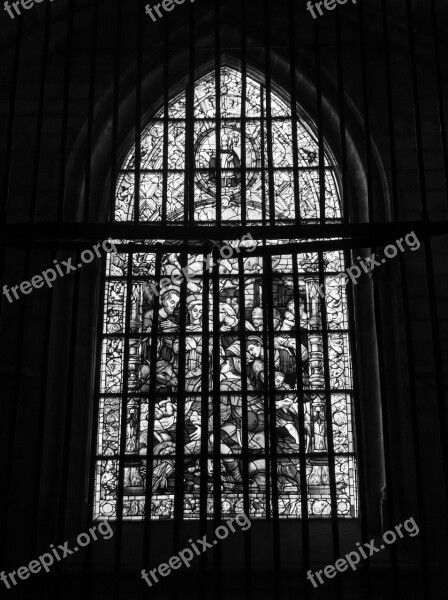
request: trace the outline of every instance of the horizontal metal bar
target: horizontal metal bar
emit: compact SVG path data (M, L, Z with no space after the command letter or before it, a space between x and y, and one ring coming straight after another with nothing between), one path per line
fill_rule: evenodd
M226 227L224 231L222 227L212 226L188 226L188 240L237 240L250 233L254 239L280 239L326 240L337 237L350 238L357 243L349 247L366 247L377 244L394 242L393 238L398 238L412 232L422 239L435 235L448 235L448 221L423 222L419 221L406 221L398 223L385 222L350 224L337 223L263 226L262 225L243 227L239 225ZM66 242L94 241L108 239L132 239L137 240L152 239L177 240L182 239L185 229L183 225L172 224L165 226L152 222L135 224L131 222L119 223L49 223L16 223L0 226L0 240L6 245L10 246L20 242L20 246L33 246L37 241ZM338 240L341 247L344 240Z
M314 252L328 252L340 250L369 248L383 246L389 243L390 239L386 241L369 237L362 238L319 240L302 242L286 243L278 245L261 246L252 252L242 249L239 253L235 252L235 260L238 256L242 258L263 256L263 257ZM118 253L137 252L154 252L160 249L160 245L142 243L138 244L116 244ZM11 240L7 245L11 248L51 248L54 242L48 241L29 241ZM90 249L93 239L89 242L59 242L58 246L60 250ZM185 247L184 243L177 245L166 245L163 251L180 253ZM204 247L196 246L188 246L188 253L193 254L200 254L204 252ZM142 276L140 278L154 279L152 275ZM327 275L338 274L333 271L327 271ZM316 272L304 271L303 275ZM139 276L134 276L137 281ZM278 276L283 275L279 271ZM118 280L123 278L114 277Z
M331 453L327 452L305 452L304 456L311 459L324 458L331 460L339 458L356 458L355 452L335 452ZM204 455L213 460L214 455L213 451L208 451L203 454L197 451L195 454L172 452L174 453L164 454L165 457L174 458L178 458L182 457L186 460L197 459ZM135 453L124 454L124 460L123 464L132 463L142 460L142 455ZM286 452L276 451L276 457L283 458L291 458L297 461L300 457L299 452ZM120 460L120 454L98 454L96 459L105 462L113 460ZM260 452L261 453L250 452L248 456L265 459L269 459L269 454ZM242 452L232 452L218 455L222 457L229 457L242 458ZM153 460L159 460L156 455Z
M310 165L293 167L295 166L258 166L260 167L221 168L221 174L242 174L243 172L250 173L259 173L263 172L269 175L274 172L286 172L293 173L294 171L319 173L320 171L319 167L311 166ZM185 174L185 169L181 168L153 169L147 168L141 168L139 171L141 175L152 174L163 175L165 172L171 174ZM215 174L217 170L213 167L207 168L194 168L194 174ZM133 175L138 172L134 169L126 169L128 168L119 170L120 175ZM327 165L323 167L324 172L334 172L335 170L333 165ZM264 164L268 164L266 160Z

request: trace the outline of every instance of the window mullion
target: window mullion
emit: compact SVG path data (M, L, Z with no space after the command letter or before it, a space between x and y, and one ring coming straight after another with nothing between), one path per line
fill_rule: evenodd
M183 519L184 509L184 486L185 458L185 425L186 385L185 379L186 363L186 336L187 314L187 282L184 277L180 287L180 313L179 328L178 351L173 350L177 340L174 336L172 339L174 365L177 357L177 393L176 444L175 442L176 452L175 488L174 497L174 517L176 524L174 532L174 548L179 547L180 541L180 530L179 523ZM180 262L182 269L188 268L188 255L186 251L182 251Z
M217 247L215 246L212 253L212 257L214 265L212 268L213 288L213 398L213 493L213 507L214 523L215 529L222 521L221 465L221 394L220 373L221 369L220 358L220 295L219 262ZM215 550L214 562L215 586L215 597L219 597L222 565L222 555L219 544Z
M300 291L298 269L297 255L293 253L292 258L295 321L296 361L296 379L298 419L299 423L299 438L300 442L299 453L300 475L301 519L302 517L302 548L304 563L304 571L308 571L310 563L309 515L308 500L307 466L306 455L305 405L306 401L304 390L302 351L302 345L306 348L308 342L307 337L302 335L302 327L300 321Z
M332 409L332 401L330 379L329 352L329 342L328 329L327 308L326 301L327 295L325 273L325 264L323 252L318 252L319 278L319 285L321 290L323 290L323 297L319 297L318 306L320 309L320 314L322 333L323 361L323 369L325 392L325 410L326 438L328 446L328 463L331 506L331 513L333 540L333 552L336 560L340 555L338 515L337 506L337 491L336 486L335 461Z
M134 198L134 222L137 223L140 221L140 203L141 181L142 129L142 50L143 28L143 19L138 19L137 36L137 53L136 60L137 66L136 71L135 94L135 163ZM141 4L140 0L137 3Z
M263 386L266 394L268 418L266 422L269 426L270 454L271 489L268 488L268 502L272 501L274 563L279 586L281 581L280 568L281 563L280 548L279 513L279 483L278 479L279 471L277 429L277 423L275 375L276 368L275 343L273 328L274 317L273 296L272 263L271 257L263 259L264 283L264 291L263 298L264 310L263 327L264 347L267 352L267 364L265 368Z
M169 147L169 129L170 123L169 114L169 74L170 42L170 38L169 34L168 21L165 19L164 26L164 60L163 71L164 75L163 79L164 99L164 108L163 129L164 133L163 146L163 170L161 218L163 225L167 225L168 184Z
M144 527L142 559L143 569L149 562L150 553L151 547L151 530L153 486L154 459L155 437L155 413L157 402L157 383L156 379L157 361L157 352L159 328L160 296L154 293L153 303L153 316L152 325L149 333L149 358L150 362L149 391L147 399L148 403L146 458L145 500L144 519ZM160 250L156 252L155 269L155 282L160 281L161 273L162 252ZM144 396L141 401L144 401Z
M210 436L214 432L210 431L209 425L211 394L210 385L213 375L213 367L211 358L214 354L210 336L210 325L213 306L210 306L210 275L207 267L207 262L208 250L205 248L203 256L204 262L202 276L202 282L203 286L202 293L202 355L201 359L202 363L201 392L201 430L200 471L200 525L201 535L205 535L207 528L208 506L208 489L209 485L208 468L208 463L210 448Z
M124 505L124 480L126 465L126 444L127 422L127 411L130 393L129 378L129 364L131 339L130 335L131 327L130 327L132 307L132 266L133 256L131 252L127 257L126 300L126 312L125 312L123 361L121 409L120 422L120 432L118 470L117 495L116 502L116 524L114 556L114 574L117 578L120 570L122 555L122 537Z

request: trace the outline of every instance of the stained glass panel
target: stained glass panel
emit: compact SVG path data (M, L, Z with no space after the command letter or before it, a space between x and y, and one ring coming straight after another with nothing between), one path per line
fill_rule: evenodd
M300 214L296 214L294 195L294 177L293 130L290 107L276 92L270 94L271 117L267 118L267 95L263 85L248 76L246 86L246 114L242 116L243 83L241 73L228 67L223 67L220 74L221 96L219 134L216 121L216 82L214 72L196 82L194 93L194 109L193 140L187 139L186 92L182 93L170 103L167 118L167 150L164 149L164 112L159 110L142 134L140 164L136 165L135 151L131 150L124 162L118 182L115 221L130 221L134 219L135 193L135 171L140 171L139 211L138 220L142 222L164 222L162 206L164 177L168 178L166 214L166 222L178 221L185 224L225 221L241 224L243 218L254 224L270 217L268 203L264 206L268 190L268 169L274 168L275 217L277 225L321 219L319 198L320 194L319 153L316 137L305 118L297 116L297 164L299 168ZM331 162L325 154L325 219L340 219L341 215L338 191ZM194 146L195 207L192 222L185 223L184 196L187 180L186 143ZM221 175L221 213L217 214L218 167ZM246 214L242 215L242 177L246 177ZM271 140L271 151L268 155L268 140Z
M219 381L221 478L223 489L222 512L232 514L243 500L243 447L250 457L249 477L251 516L265 517L272 483L272 466L267 459L271 447L268 403L275 401L277 448L277 483L282 517L301 517L301 497L300 452L306 456L307 493L310 516L323 517L331 515L330 468L335 472L339 516L356 516L356 467L354 455L351 407L352 378L348 332L346 290L328 268L343 264L343 256L334 251L327 260L322 253L262 256L262 244L249 258L223 260L218 268L219 320L219 377L212 373L215 337L214 286L202 253L186 255L185 290L171 282L161 293L157 320L156 363L152 369L152 351L155 305L158 289L154 282L157 252L131 253L132 274L126 279L116 279L117 256L110 261L106 292L106 338L104 344L98 446L101 480L108 483L98 497L97 515L107 517L100 507L110 495L119 459L121 410L127 410L123 471L124 517L140 518L144 513L148 455L153 457L151 507L151 517L160 519L173 517L176 469L180 468L177 457L182 444L184 480L184 518L198 518L201 480L205 477L211 497L214 471L200 472L200 456L205 453L211 467L215 450L213 438L214 389ZM160 251L160 279L168 281L182 274L182 253ZM273 307L270 320L264 279L269 271L272 275L271 299ZM111 328L110 307L124 307ZM178 413L183 410L183 439L179 440ZM124 330L123 321L127 296L132 301ZM325 280L325 314L318 285ZM335 461L330 462L330 417ZM246 405L248 430L243 432L242 413ZM209 311L204 310L206 280ZM207 396L207 414L203 416L204 392ZM182 301L187 319L181 325ZM129 332L124 338L115 335L125 330ZM300 419L304 424L304 438L300 432ZM323 357L325 342L328 348L328 358ZM240 305L242 285L245 306ZM207 447L202 446L204 428ZM178 369L183 355L183 373ZM124 379L128 390L122 396ZM244 349L241 333L246 332ZM124 354L128 363L124 369Z
M356 463L352 417L353 386L347 296L344 280L337 275L346 268L343 251L291 252L291 245L304 240L281 238L247 242L225 241L225 228L219 241L193 242L186 226L320 223L341 221L340 199L336 173L329 153L325 153L323 170L319 168L319 149L311 125L297 112L297 154L295 158L291 107L274 91L269 99L263 86L249 76L246 88L246 115L241 114L244 89L240 72L225 66L221 71L220 125L217 121L215 73L198 80L189 108L185 92L173 99L165 113L159 110L143 132L139 165L133 148L128 154L116 184L115 221L135 221L135 192L139 192L138 221L165 225L183 233L168 240L120 240L120 252L107 258L97 444L95 517L116 519L119 506L122 519L172 519L180 508L183 519L199 519L202 502L209 516L214 517L216 484L219 480L222 517L233 516L248 504L250 518L267 518L272 514L274 485L280 518L300 518L305 505L311 518L358 516ZM226 245L233 249L233 255L210 264L204 257ZM187 169L187 148L194 148L193 167ZM245 498L244 477L248 477L249 496ZM192 204L185 205L191 191Z

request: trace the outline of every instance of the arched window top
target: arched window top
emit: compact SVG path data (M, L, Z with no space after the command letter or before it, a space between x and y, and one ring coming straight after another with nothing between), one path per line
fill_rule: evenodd
M290 107L273 91L268 93L265 87L248 75L244 84L241 72L226 66L221 68L218 82L214 71L197 81L191 95L186 90L170 101L167 113L161 108L142 132L140 152L136 154L135 145L126 157L117 182L115 220L119 222L130 221L187 224L270 224L321 223L326 220L336 221L341 219L340 201L334 166L328 152L324 148L322 160L319 155L319 145L311 127L299 112L292 116ZM216 92L218 84L220 103L217 111ZM324 188L325 201L319 202ZM195 182L190 185L190 174Z

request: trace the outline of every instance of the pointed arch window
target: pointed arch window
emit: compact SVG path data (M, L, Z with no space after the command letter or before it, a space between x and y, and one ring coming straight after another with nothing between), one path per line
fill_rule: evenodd
M281 226L342 221L335 165L329 152L319 158L319 144L305 116L292 113L289 105L276 93L230 67L204 77L157 112L142 133L140 149L133 148L126 157L116 185L115 222L148 223L148 237L143 240L120 240L119 253L108 258L101 365L95 485L95 514L96 518L156 519L212 517L218 511L226 518L244 510L252 518L300 518L305 511L313 518L357 516L357 473L352 420L352 371L346 289L338 274L344 270L344 251L299 252L294 245L303 240L285 239ZM278 237L256 235L268 225L278 227ZM164 239L153 239L154 227L164 232ZM231 231L246 232L238 239Z

